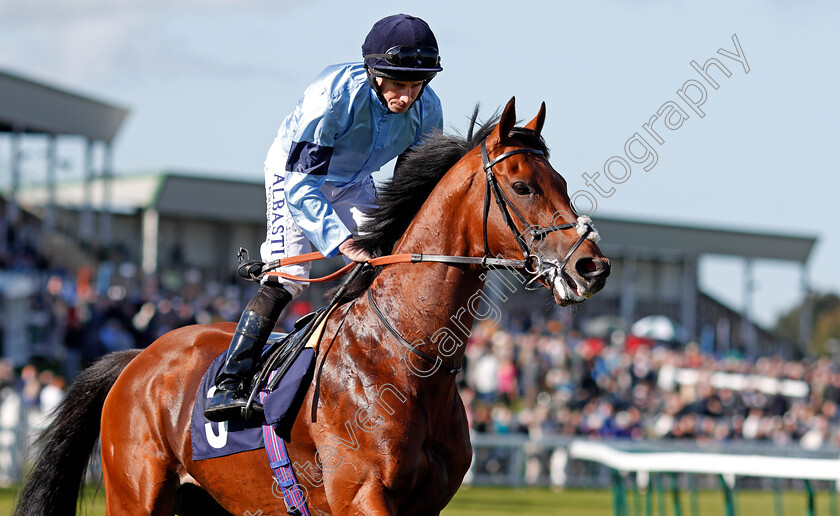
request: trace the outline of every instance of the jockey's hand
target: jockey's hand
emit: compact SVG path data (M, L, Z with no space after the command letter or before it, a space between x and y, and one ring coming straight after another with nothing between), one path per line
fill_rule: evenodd
M339 251L350 260L357 262L365 262L373 258L365 251L357 248L355 240L351 237L339 245Z

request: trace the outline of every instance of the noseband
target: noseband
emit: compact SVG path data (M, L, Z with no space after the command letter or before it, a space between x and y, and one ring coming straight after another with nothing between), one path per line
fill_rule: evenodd
M487 269L512 268L519 269L531 276L525 286L526 290L536 290L533 284L552 271L557 271L562 282L567 281L562 274L573 254L587 238L596 241L600 238L589 217L579 217L576 223L546 226L530 225L504 192L498 182L493 171L493 166L510 157L519 154L545 155L542 150L531 148L520 148L503 153L490 161L485 140L479 145L486 179L486 183L483 216L484 257L473 257L415 254L411 255L411 262L437 262L455 264L477 264ZM494 197L505 222L510 229L523 254L523 259L496 258L491 254L488 237L488 222L490 213L491 197ZM541 240L551 233L576 228L579 236L562 261L550 260L543 261L532 246L533 242ZM368 300L374 312L393 336L414 355L438 368L442 365L441 358L431 356L419 350L402 336L385 317L378 307L373 298L371 289L368 289ZM462 368L463 364L455 368L443 367L442 369L450 374L457 374ZM511 211L526 229L519 231L512 217ZM402 262L392 261L381 264ZM527 235L531 239L526 242Z

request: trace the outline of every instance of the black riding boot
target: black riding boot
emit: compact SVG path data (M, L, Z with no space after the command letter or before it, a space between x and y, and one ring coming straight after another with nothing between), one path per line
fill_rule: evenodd
M203 415L210 421L220 422L243 417L242 410L247 403L250 394L251 382L255 372L255 368L263 348L281 312L293 296L281 286L275 285L263 284L246 307L241 317L228 350L226 359L215 380L216 390Z

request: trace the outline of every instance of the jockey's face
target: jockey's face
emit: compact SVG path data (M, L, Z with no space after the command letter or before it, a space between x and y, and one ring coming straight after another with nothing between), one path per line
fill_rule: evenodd
M422 90L423 81L400 81L379 77L375 78L390 111L394 113L405 113L410 107Z

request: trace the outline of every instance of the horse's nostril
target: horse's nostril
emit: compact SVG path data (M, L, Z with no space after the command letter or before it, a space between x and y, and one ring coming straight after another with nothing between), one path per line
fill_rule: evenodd
M584 258L579 260L575 264L575 270L582 278L593 280L601 277L606 278L610 272L610 265L609 261L597 258Z

